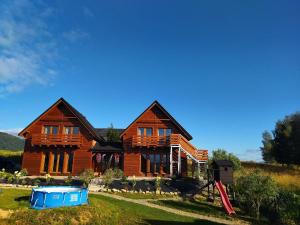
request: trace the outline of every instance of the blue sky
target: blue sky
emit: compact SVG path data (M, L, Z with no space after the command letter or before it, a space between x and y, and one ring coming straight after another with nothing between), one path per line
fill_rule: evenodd
M95 127L107 127L112 122L116 128L124 128L156 99L194 136L193 143L199 147L209 149L224 148L244 159L260 160L261 133L265 130L272 130L277 120L300 109L300 1L294 1L120 1L55 1L1 0L0 8L0 130L10 131L19 129L24 127L55 101L62 96L86 116Z

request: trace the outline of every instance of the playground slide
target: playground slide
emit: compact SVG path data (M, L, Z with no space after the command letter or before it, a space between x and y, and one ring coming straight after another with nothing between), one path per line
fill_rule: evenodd
M230 202L227 194L225 190L221 181L216 181L216 186L220 194L222 202L227 213L230 215L234 213L235 213L235 212Z

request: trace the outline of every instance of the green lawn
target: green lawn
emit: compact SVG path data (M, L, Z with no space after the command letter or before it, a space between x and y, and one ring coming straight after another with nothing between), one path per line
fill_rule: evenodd
M2 193L0 195L0 209L17 209L8 220L0 220L0 223L8 224L25 225L37 224L41 225L52 224L103 224L103 225L107 224L111 225L118 224L153 224L166 225L173 224L177 225L186 224L199 224L216 225L217 223L197 220L190 218L179 216L156 209L136 204L110 198L99 195L90 194L90 205L86 206L66 208L42 210L39 211L28 209L28 200L30 195L30 191L15 189L2 189Z
M227 215L223 207L218 205L201 200L190 201L188 200L184 201L174 200L159 200L157 201L153 201L154 204L156 204L185 211L194 213L202 215L212 216L220 218L225 219L231 220L236 218L243 221L252 222L256 222L258 221L254 221L254 219L244 215L242 215L238 209L235 209L236 213L235 215L231 216Z
M165 199L167 198L172 199L175 197L173 196L167 195L163 195L152 193L147 194L137 193L133 193L126 192L122 193L110 193L113 194L124 197L132 199Z

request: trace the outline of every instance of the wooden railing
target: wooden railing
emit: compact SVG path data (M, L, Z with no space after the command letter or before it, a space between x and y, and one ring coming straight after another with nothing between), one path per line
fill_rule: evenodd
M134 136L130 139L127 141L131 142L132 147L167 147L173 145L179 145L186 151L198 160L201 160L206 161L208 158L208 151L206 150L199 150L189 142L186 138L179 134L172 134L169 136Z
M31 144L34 145L68 145L72 146L81 145L82 141L82 139L81 135L77 134L78 135L72 134L33 134L32 137Z

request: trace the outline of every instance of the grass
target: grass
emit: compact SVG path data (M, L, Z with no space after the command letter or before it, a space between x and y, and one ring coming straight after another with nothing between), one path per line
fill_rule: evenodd
M192 200L194 201L187 200L183 201L173 200L159 200L152 203L180 210L194 213L202 215L217 217L219 218L233 220L231 219L237 218L244 221L248 221L253 222L253 219L247 216L241 214L238 208L235 208L236 213L233 217L226 214L223 207L221 205L208 202L201 200Z
M125 193L113 193L113 194L124 197L132 199L164 199L169 198L171 199L175 197L173 196L167 195L163 195L152 193L147 194L135 193L123 192Z
M173 224L177 225L190 224L198 224L217 225L217 223L180 216L156 209L124 201L118 200L103 196L90 194L90 205L77 207L41 210L39 211L28 209L29 204L28 201L31 191L15 189L3 189L3 191L0 195L0 209L11 209L15 210L9 219L0 219L0 224L32 225L61 224L107 224L111 225L120 224L155 224L162 225Z
M248 172L252 171L256 169L261 169L263 174L267 175L272 177L279 186L289 191L296 192L294 193L300 194L300 167L294 166L290 166L290 167L277 164L268 164L249 162L242 162L242 167ZM236 176L239 176L239 173L237 173Z

